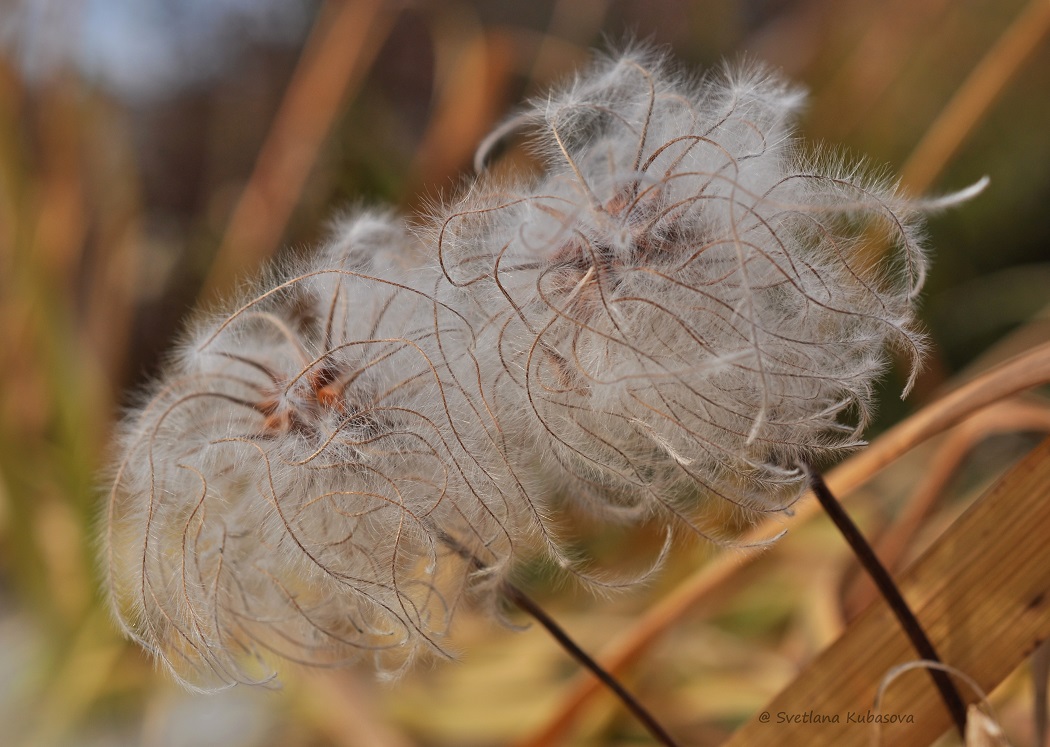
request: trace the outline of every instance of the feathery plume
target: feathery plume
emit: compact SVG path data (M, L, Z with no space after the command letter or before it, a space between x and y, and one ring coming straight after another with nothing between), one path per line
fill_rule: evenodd
M758 65L693 81L651 51L636 49L599 61L564 88L534 102L519 119L528 125L544 171L530 183L511 183L484 176L437 218L433 238L449 289L443 297L470 319L488 377L483 385L502 423L530 436L516 440L515 463L537 462L560 476L563 490L617 516L662 509L689 521L698 492L753 511L778 510L792 501L806 485L799 463L857 446L871 411L873 384L887 366L887 347L897 347L918 364L924 342L913 321L913 305L926 271L919 221L922 205L904 199L890 182L827 154L804 155L791 133L803 95Z
M483 176L413 236L390 214L364 211L339 218L318 256L276 273L227 313L200 320L142 405L125 418L108 506L104 548L112 606L124 630L191 686L269 680L269 655L328 665L370 653L381 671L397 672L425 650L440 653L453 613L468 592L494 607L513 562L535 549L575 570L559 536L557 497L616 521L658 518L723 541L725 506L749 515L788 507L806 486L805 463L858 445L873 405L873 387L894 347L918 365L923 345L912 311L925 274L920 215L968 197L977 189L929 202L909 201L887 180L827 154L805 154L792 135L803 94L757 65L693 80L645 48L600 60L562 89L534 102L516 121L528 124L543 170L528 182Z
M413 254L407 232L387 216L366 213L343 221L320 257L282 273L231 312L199 323L143 406L127 417L109 504L105 551L112 605L126 632L150 650L178 679L192 685L266 681L270 676L265 652L304 662L331 664L373 652L381 670L397 670L423 649L439 650L469 566L437 538L436 525L448 533L477 525L463 510L464 479L448 441L450 430L420 407L440 392L425 342L431 335L431 300L408 286L380 276L403 273Z

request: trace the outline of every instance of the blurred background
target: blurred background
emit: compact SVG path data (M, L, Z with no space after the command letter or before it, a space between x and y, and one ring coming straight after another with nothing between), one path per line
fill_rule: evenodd
M540 630L512 631L482 617L463 616L456 635L462 661L426 667L393 684L378 684L368 671L288 672L283 690L191 695L169 684L138 649L123 643L99 602L94 541L111 429L131 394L155 373L188 313L221 297L271 257L315 244L332 212L353 204L390 204L415 212L457 190L481 138L519 103L586 62L590 51L636 37L669 46L683 63L700 70L728 60L763 59L812 92L800 129L807 140L841 146L899 174L913 192L942 194L991 177L983 196L930 220L933 267L921 313L932 341L930 363L911 398L899 401L900 378L892 375L874 434L934 397L966 371L1050 337L1050 57L1048 3L1017 0L536 0L344 1L245 0L0 0L0 744L30 747L80 745L371 746L523 744L557 713L574 666ZM773 561L758 563L714 615L681 617L629 675L629 682L687 744L716 744L781 688L827 641L844 606L848 561L837 537L818 522L777 546ZM710 554L702 547L677 550L660 582L607 600L537 579L532 589L587 649L598 650ZM1034 435L1009 432L981 440L942 499L948 513L1032 446ZM587 710L565 745L647 744L645 736L612 700ZM873 527L904 505L926 457L912 454L869 487ZM1031 745L1029 685L1022 671L995 695L1012 740Z

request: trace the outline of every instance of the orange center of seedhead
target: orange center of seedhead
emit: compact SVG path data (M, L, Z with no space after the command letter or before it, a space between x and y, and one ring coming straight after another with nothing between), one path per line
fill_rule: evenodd
M343 396L344 384L337 380L337 369L332 366L324 366L318 369L313 370L308 374L307 379L316 400L320 406L345 414L345 401Z
M346 414L346 403L343 394L345 385L337 379L338 370L332 366L324 366L310 371L305 377L308 386L305 397L295 396L287 396L284 392L267 397L256 406L257 410L265 416L263 431L269 434L280 434L294 431L301 433L311 431L310 421L321 415L325 411L333 411L340 414Z
M596 231L597 239L589 239L582 232L560 246L551 257L550 264L564 268L568 271L555 276L552 291L573 294L575 307L587 312L600 303L597 283L610 282L615 286L618 276L628 265L643 264L661 250L660 243L653 240L651 228L643 222L659 208L660 190L654 190L639 197L637 184L620 190L601 207L601 212L611 219L624 220L631 235L631 259L620 258L610 243L601 239L601 228Z

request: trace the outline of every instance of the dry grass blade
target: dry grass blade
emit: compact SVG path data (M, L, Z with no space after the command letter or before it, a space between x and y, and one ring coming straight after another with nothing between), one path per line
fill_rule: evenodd
M925 474L913 493L900 517L875 543L880 559L891 569L896 566L913 541L923 522L973 449L984 440L997 434L1030 431L1050 433L1050 408L1043 402L1008 401L988 408L971 418L947 436L927 465ZM876 590L867 577L859 576L845 602L846 616L850 617L866 607L875 598Z
M863 483L872 475L927 439L950 428L987 406L1024 391L1050 382L1050 344L1044 344L1012 359L961 386L888 431L868 448L842 464L829 475L829 485L840 492L848 492Z
M917 40L927 38L926 29L950 24L953 4L944 0L931 0L922 4L902 2L857 7L850 15L858 20L859 35L851 42L849 55L827 72L828 77L813 105L813 120L826 128L829 140L838 141L845 138L875 116L888 97L906 76L906 69L916 49L922 45ZM828 9L814 7L813 13L826 13ZM868 13L867 19L861 21L858 13Z
M1030 537L1050 531L1050 441L1045 441L986 494L908 571L900 584L936 645L950 663L974 678L983 690L990 691L1050 634L1050 544L1033 542ZM780 745L867 745L871 739L870 730L849 721L848 714L867 715L882 677L895 665L914 658L905 637L891 621L889 610L881 602L868 610L758 717L736 732L727 747L768 744L772 733ZM908 677L896 684L883 701L882 714L903 714L905 722L882 727L885 743L904 746L928 744L948 727L949 720L924 677ZM791 716L811 713L838 717L838 723L793 723L777 716L782 713Z
M415 168L418 191L447 179L458 171L468 160L476 142L481 140L500 114L499 106L510 81L511 54L506 44L497 36L488 34L477 18L466 12L461 12L453 18L438 17L432 36L435 52L434 109L426 132L415 154Z
M1043 0L1032 0L1029 4L986 54L927 131L902 170L902 183L917 194L928 188L999 94L1050 30L1050 4Z
M1033 705L1035 741L1035 745L1046 745L1050 739L1050 731L1048 727L1050 723L1050 713L1048 713L1048 685L1050 685L1050 642L1044 642L1033 655L1032 662L1032 671L1034 703Z
M213 300L224 295L236 278L252 271L270 256L278 245L322 145L345 99L361 81L387 35L394 16L382 0L330 1L321 11L267 138L258 156L254 170L232 213L225 235L201 294L202 300Z
M869 447L830 472L827 481L832 490L845 497L877 472L925 440L944 431L991 404L1050 381L1050 344L1045 344L991 370L930 405L886 433ZM653 607L596 658L609 672L619 672L639 658L655 639L671 627L687 612L694 612L701 601L728 587L740 572L761 555L723 554L701 569ZM593 682L579 678L561 701L564 705L540 730L518 743L520 747L549 747L563 740L583 708L601 689ZM789 526L797 526L816 513L819 507L811 500L800 504ZM747 534L741 541L753 542L776 533L769 523L764 523Z

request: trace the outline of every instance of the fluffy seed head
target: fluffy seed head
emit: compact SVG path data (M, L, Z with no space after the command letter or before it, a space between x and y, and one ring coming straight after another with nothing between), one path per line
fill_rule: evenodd
M917 364L923 346L912 311L925 271L919 222L923 209L948 204L909 202L889 182L839 158L804 152L792 134L802 94L759 66L690 79L645 49L602 60L522 114L543 167L534 178L514 181L484 175L412 237L390 214L360 212L338 219L318 256L276 274L227 313L199 321L164 375L124 423L108 506L105 555L112 606L125 629L183 681L199 685L269 679L269 654L326 665L371 652L381 670L398 670L422 650L440 651L453 613L467 590L491 603L513 561L535 546L568 567L556 517L565 502L623 522L652 517L722 539L727 508L746 516L785 508L803 489L802 463L856 446L873 405L873 387L894 347Z
M331 664L372 652L380 669L396 670L423 649L438 649L470 567L437 538L436 525L454 533L471 524L461 510L465 483L449 444L448 428L433 420L422 405L435 397L435 368L426 351L431 301L408 287L361 271L388 272L409 253L405 230L384 216L368 213L343 223L330 245L313 261L281 275L232 311L199 324L147 401L127 418L109 504L105 554L112 606L125 629L185 683L200 686L269 679L268 653L303 662ZM369 242L380 242L385 256L370 255Z
M923 342L913 325L912 306L926 270L915 209L886 182L830 156L805 154L791 136L802 95L757 66L694 80L672 70L664 60L643 49L600 61L565 88L535 102L524 115L545 168L531 183L483 179L441 216L435 240L452 295L467 296L482 354L490 350L488 389L505 414L532 434L521 460L541 460L562 476L569 492L589 494L602 509L661 508L683 516L699 491L754 510L776 509L791 501L804 484L798 462L856 446L872 405L872 386L887 364L887 346L897 346L917 363Z

